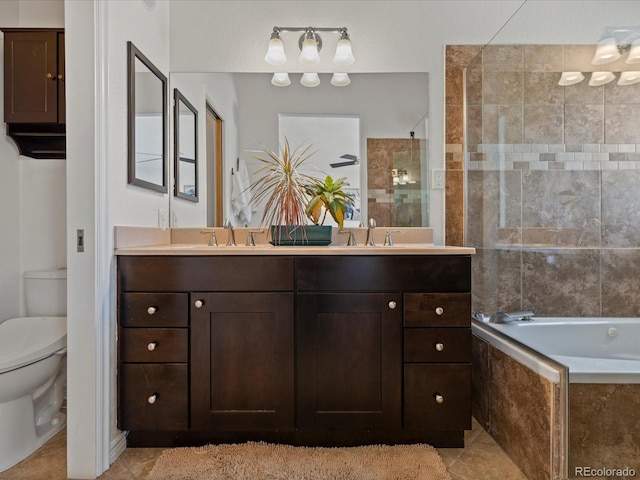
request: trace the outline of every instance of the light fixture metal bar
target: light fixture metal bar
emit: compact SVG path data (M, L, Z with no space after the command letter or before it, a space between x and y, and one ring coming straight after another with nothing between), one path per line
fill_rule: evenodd
M327 32L342 33L342 31L346 31L348 29L345 27L309 27L311 26L305 27L280 27L278 26L273 29L277 29L281 32L306 32L307 30L311 30L317 32Z

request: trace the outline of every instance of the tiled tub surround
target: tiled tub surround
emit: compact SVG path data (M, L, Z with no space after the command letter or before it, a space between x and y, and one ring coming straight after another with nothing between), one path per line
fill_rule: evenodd
M563 478L558 469L550 476L531 470L520 449L533 450L532 458L549 451L553 452L551 466L556 469L562 467L558 462L566 458L568 478L580 478L577 468L628 468L640 472L640 360L631 360L635 346L633 339L640 319L541 318L531 323L495 325L474 321L474 415L488 430L530 478ZM523 444L522 439L512 432L526 432L532 442ZM566 365L569 370L555 369L553 361ZM567 337L580 339L577 345L568 343ZM602 355L602 359L591 358L592 351ZM613 327L618 335L605 335ZM567 432L567 449L562 433ZM550 401L545 393L550 389L552 397Z

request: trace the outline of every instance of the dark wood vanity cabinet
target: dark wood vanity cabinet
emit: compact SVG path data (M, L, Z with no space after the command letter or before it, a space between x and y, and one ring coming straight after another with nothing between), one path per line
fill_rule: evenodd
M259 440L311 445L350 445L372 443L426 442L439 446L462 446L464 430L470 428L471 353L470 312L470 255L276 256L245 256L118 256L119 326L119 428L129 431L130 446L194 445L209 442ZM172 393L173 413L152 414L166 397L161 385L163 377ZM171 355L157 359L145 349L151 338L158 339L155 351L171 343ZM145 309L158 305L152 316Z
M4 120L7 124L7 134L15 140L22 155L38 158L65 158L65 129L66 115L64 30L48 28L4 28L4 116Z

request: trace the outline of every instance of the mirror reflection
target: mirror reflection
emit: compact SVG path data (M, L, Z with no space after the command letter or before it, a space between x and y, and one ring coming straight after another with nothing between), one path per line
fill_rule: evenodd
M317 126L289 141L294 146L301 142L312 144L318 169L334 178L347 177L354 194L360 196L360 216L356 223L374 216L379 226L428 226L427 129L429 85L427 73L350 73L351 83L345 87L336 87L330 84L331 75L320 73L320 86L310 88L300 85L298 74L292 74L289 87L278 87L271 84L272 73L171 73L171 85L189 93L189 97L198 110L211 105L224 124L221 168L224 214L238 225L258 226L262 214L261 205L250 205L250 222L246 205L241 219L233 209L233 171L245 164L249 178L245 183L250 184L255 170L254 156L258 156L264 146L277 150L289 134L281 124L282 118L290 118L294 124L302 123L302 118L353 118L359 122L357 139L345 151L332 152L340 144L341 126L332 138L331 127ZM200 203L208 212L216 209L218 200L206 188L199 193ZM198 167L203 183L208 185L215 172L208 159ZM186 206L172 202L171 209L180 211L181 226L186 226ZM358 157L349 165L334 168L329 165L352 160L352 156ZM403 173L394 177L394 171Z
M178 89L174 89L174 135L175 149L174 154L175 170L175 187L174 196L196 202L198 201L198 178L197 171L198 167L197 148L197 111Z
M132 43L128 41L128 134L129 138L128 159L128 183L161 192L167 192L166 169L166 132L167 118L166 113L167 79Z

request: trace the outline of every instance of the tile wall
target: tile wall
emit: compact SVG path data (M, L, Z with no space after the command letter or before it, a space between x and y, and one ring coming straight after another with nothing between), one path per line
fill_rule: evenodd
M451 78L447 85L447 168L459 167L465 176L447 187L465 202L463 231L465 244L478 248L474 259L473 308L477 311L492 312L498 310L530 309L540 316L640 316L640 279L640 84L619 86L614 82L598 87L588 86L588 78L577 85L564 87L557 85L562 71L586 71L604 68L589 65L595 47L564 45L498 45L487 47L469 61L463 70L465 115L460 128L455 127L456 98L460 95L459 80ZM450 217L460 210L459 200L447 206L447 232L452 231L455 239L461 235L455 228L449 228ZM461 57L457 52L466 48L470 57L477 47L450 47L447 51L448 65ZM531 231L547 239L532 241ZM624 67L612 63L612 71Z
M423 183L423 172L420 165L427 165L424 157L426 153L425 141L421 139L401 139L367 138L368 218L374 218L378 225L391 226L417 227L427 224L423 219L423 213L428 212L427 191L422 188ZM406 172L410 182L394 185L392 175L394 169Z

